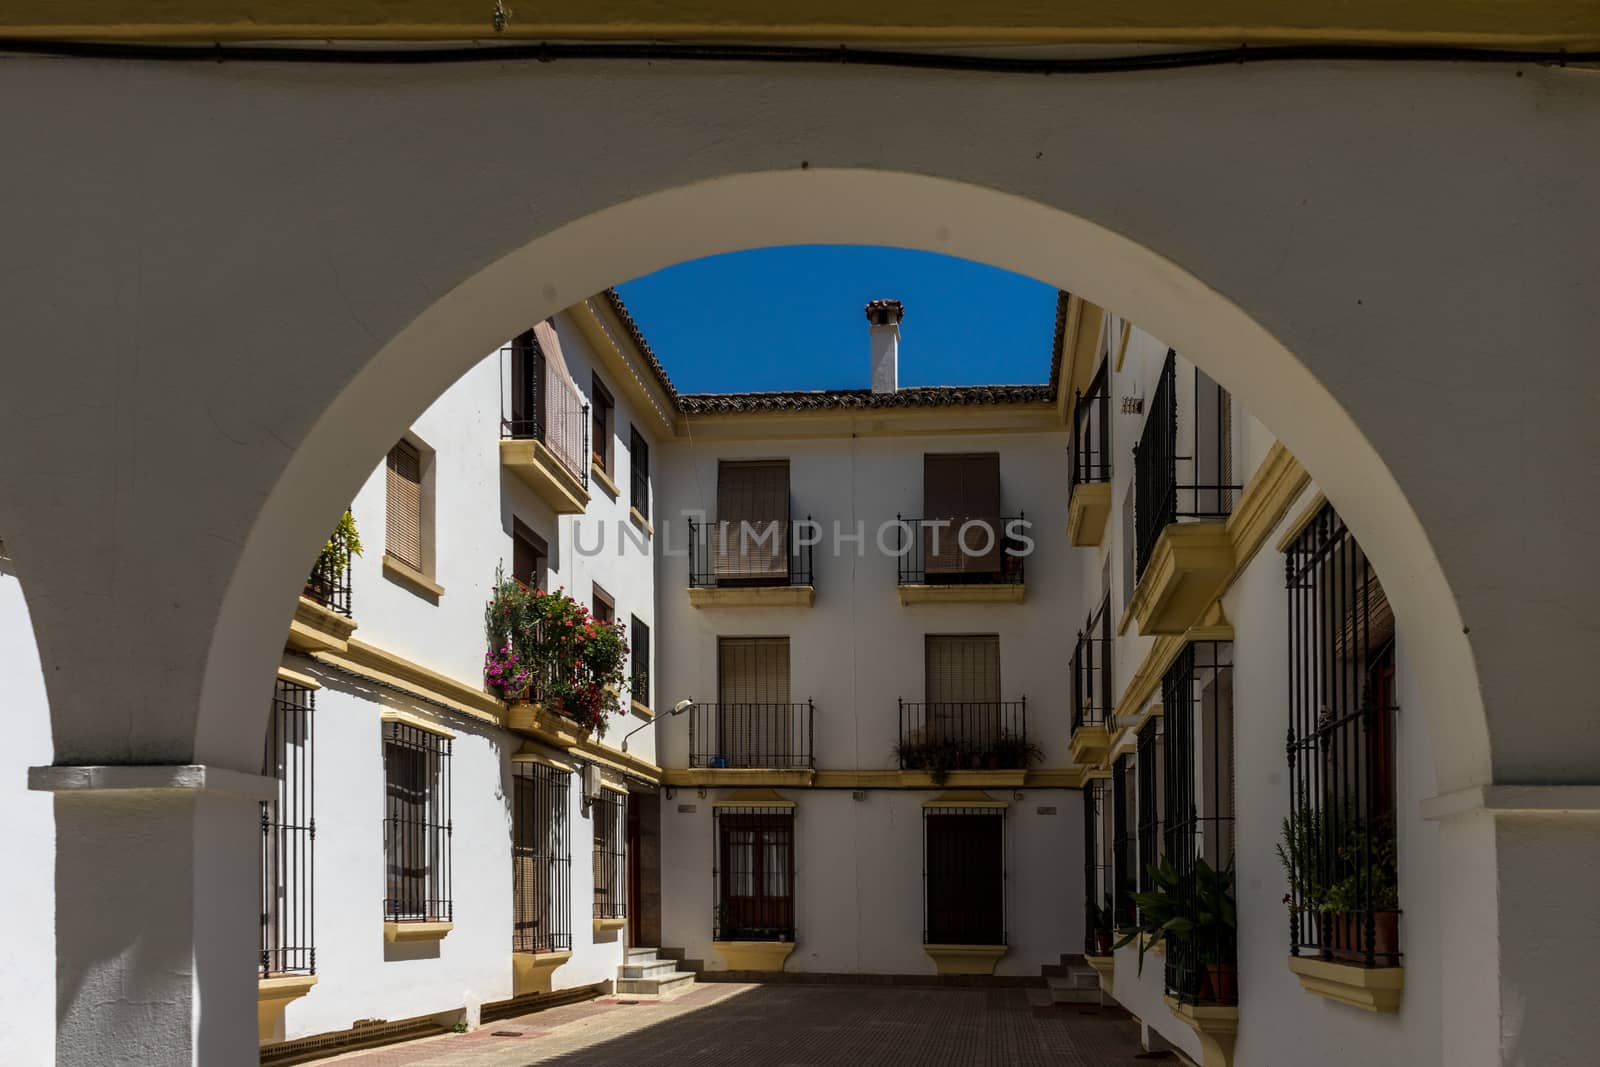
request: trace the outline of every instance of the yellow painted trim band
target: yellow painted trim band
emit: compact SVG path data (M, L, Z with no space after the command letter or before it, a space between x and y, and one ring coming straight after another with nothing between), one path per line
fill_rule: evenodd
M280 665L277 672L277 679L313 690L322 689L322 683L315 678L311 676L292 669L286 666Z
M1029 0L994 0L981 4L944 0L814 0L804 3L752 5L740 0L698 0L666 6L652 0L550 0L535 6L508 4L509 16L500 32L493 25L495 5L471 0L87 0L68 5L56 0L12 0L0 13L0 32L17 37L89 40L655 40L941 44L1160 43L1210 45L1242 43L1441 44L1499 47L1591 47L1600 42L1600 9L1590 0L1552 0L1534 5L1518 0L1478 0L1470 4L1428 0L1398 5L1387 0L1310 0L1293 6L1267 0L1220 0L1203 6L1180 0L1148 0L1134 7L1111 0L1072 0L1048 5Z
M1084 767L1038 768L1030 770L952 771L946 784L936 786L927 772L865 769L748 769L672 768L660 770L660 785L679 788L713 787L924 790L948 787L1013 789L1022 788L1079 788L1095 771Z
M537 763L565 773L575 773L575 766L550 756L537 748L531 742L526 744L511 756L511 761L515 763L524 762Z
M769 788L741 788L713 802L713 808L730 807L764 807L792 809L796 806L794 802Z
M1069 426L1062 408L1051 402L909 408L846 409L834 411L758 411L680 416L677 423L678 436L690 436L699 441L769 441L892 436L941 436L971 434L1061 433Z
M313 653L313 658L332 667L346 669L412 695L422 697L485 723L502 725L505 714L505 703L479 688L423 666L382 648L352 638L343 653L327 651Z
M1275 550L1281 553L1287 552L1292 545L1310 524L1327 501L1326 495L1318 490L1307 504L1285 528L1275 544Z
M443 726L416 714L394 709L386 709L380 713L380 722L404 724L446 739L454 739L456 734Z

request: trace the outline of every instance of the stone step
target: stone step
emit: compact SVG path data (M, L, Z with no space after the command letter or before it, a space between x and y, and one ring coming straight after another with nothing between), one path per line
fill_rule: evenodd
M625 951L625 958L631 961L640 958L645 958L647 959L656 957L663 951L654 947L628 947Z
M690 972L673 971L667 974L646 978L631 979L622 977L617 981L615 992L617 996L636 997L653 997L657 999L667 999L684 993L693 987L697 976Z
M671 960L649 959L631 959L620 968L620 978L625 979L634 979L651 978L678 973L677 963Z
M686 950L679 948L664 947L656 950L660 958L676 961L680 970L698 974L704 970L704 960L687 958Z
M1099 1003L1100 995L1097 978L1093 986L1086 987L1079 984L1075 979L1049 978L1047 984L1050 997L1053 1003ZM1090 971L1092 977L1094 972Z

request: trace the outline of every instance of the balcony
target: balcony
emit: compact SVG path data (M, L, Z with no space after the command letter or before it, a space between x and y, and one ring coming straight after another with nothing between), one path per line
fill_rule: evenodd
M903 785L920 785L1009 786L1019 787L1024 783L1029 765L1038 759L1038 749L1027 738L1025 698L1015 701L899 702L899 739L896 749Z
M287 644L291 647L308 653L322 651L347 652L350 636L357 627L352 620L352 598L349 565L333 569L320 560L306 580L290 624Z
M1135 571L1138 581L1127 611L1142 634L1181 634L1197 623L1233 574L1234 549L1225 524L1241 491L1231 483L1231 403L1226 392L1195 368L1181 427L1175 355L1170 349L1135 456Z
M500 455L502 465L543 499L557 514L582 514L588 505L590 468L589 442L590 422L588 404L558 362L548 359L533 331L527 332L501 350L501 385L502 407Z
M1106 368L1103 364L1087 394L1079 393L1073 411L1072 443L1069 449L1069 508L1067 529L1069 544L1080 547L1099 546L1102 542L1111 507L1111 455L1109 401L1106 379Z
M1072 679L1071 691L1072 711L1071 755L1074 762L1086 766L1097 766L1106 759L1110 748L1109 722L1113 707L1111 679L1112 644L1108 603L1104 602L1078 637L1070 667Z
M814 777L814 702L798 703L698 703L689 710L689 765L692 777L699 784L809 785Z
M813 550L816 526L809 517L800 522L785 518L766 521L689 522L690 568L689 602L696 608L729 607L811 606L814 600Z
M935 603L1022 603L1025 595L1025 519L1021 514L1011 517L948 519L910 519L897 515L898 537L896 550L899 561L898 588L902 604Z

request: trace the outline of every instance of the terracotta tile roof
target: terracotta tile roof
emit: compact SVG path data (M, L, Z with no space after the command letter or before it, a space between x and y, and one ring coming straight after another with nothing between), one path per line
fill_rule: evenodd
M1047 403L1056 399L1062 363L1062 347L1069 294L1059 292L1050 376L1047 384L904 387L893 393L875 394L868 389L686 394L679 393L615 288L608 288L601 294L630 335L652 373L669 396L678 411L688 414L711 414L748 412L960 406Z
M680 410L688 414L715 414L763 411L799 411L837 409L868 409L1016 404L1049 402L1054 399L1055 391L1052 385L997 385L979 386L904 387L892 393L874 393L867 389L714 394L686 394L679 397Z

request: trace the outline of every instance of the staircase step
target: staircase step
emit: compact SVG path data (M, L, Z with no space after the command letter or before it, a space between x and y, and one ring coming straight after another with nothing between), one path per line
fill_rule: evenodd
M660 958L676 961L681 971L700 973L704 970L704 960L687 958L686 949L665 947L656 950Z
M1098 979L1091 970L1090 975L1096 979L1092 986L1081 985L1075 978L1048 978L1047 985L1052 1001L1056 1003L1097 1003L1100 998Z
M676 961L653 959L651 960L630 960L620 968L620 977L624 979L639 979L659 977L679 973Z
M658 999L666 999L686 992L693 987L697 976L690 972L673 971L667 974L646 978L618 978L615 991L617 996L640 997L654 997Z
M630 961L642 958L646 959L655 958L663 951L654 947L628 947L625 951L625 958Z

